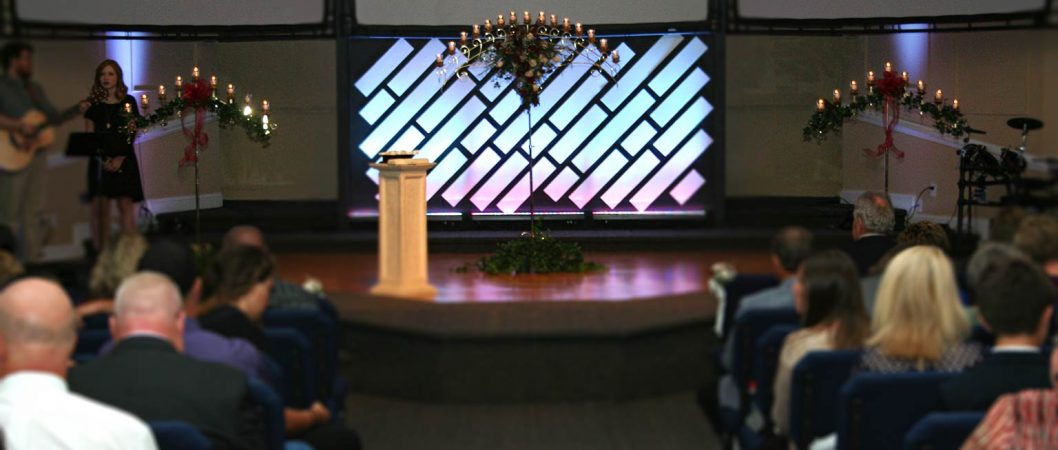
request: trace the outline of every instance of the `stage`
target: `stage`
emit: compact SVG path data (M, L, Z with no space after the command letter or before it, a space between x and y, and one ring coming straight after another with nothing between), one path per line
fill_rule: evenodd
M456 269L477 259L480 253L439 253L430 256L430 280L438 287L438 298L428 301L373 297L366 293L377 277L377 262L372 252L320 253L285 253L278 255L279 274L288 280L301 281L308 276L320 279L342 318L345 375L357 394L418 401L450 403L498 403L556 401L622 401L697 390L713 375L708 353L717 345L712 326L717 303L707 288L713 262L726 261L751 274L769 271L768 254L758 251L633 251L625 252L587 252L586 258L606 265L608 270L586 274L491 276Z

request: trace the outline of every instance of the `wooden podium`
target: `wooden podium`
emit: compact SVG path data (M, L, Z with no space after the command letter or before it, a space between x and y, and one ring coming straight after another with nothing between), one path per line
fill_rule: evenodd
M380 200L379 205L379 283L369 290L372 295L429 300L436 296L436 288L429 284L427 260L426 197L426 172L437 165L426 159L394 159L387 162L369 165L379 171Z

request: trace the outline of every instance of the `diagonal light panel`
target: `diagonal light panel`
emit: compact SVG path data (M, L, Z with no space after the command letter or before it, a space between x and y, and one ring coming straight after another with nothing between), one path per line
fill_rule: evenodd
M670 34L651 37L636 37L642 45L621 44L622 66L614 84L589 73L589 65L571 65L548 78L538 106L532 109L532 127L510 82L482 72L454 82L445 89L433 66L434 57L445 48L440 40L393 39L380 58L354 77L355 120L363 120L367 127L354 128L354 142L363 157L373 161L381 150L418 148L422 156L438 163L427 178L427 194L431 211L481 211L511 213L528 209L530 138L535 162L533 190L547 195L536 195L537 210L651 211L652 205L664 203L681 210L701 210L703 206L695 195L707 186L701 161L712 141L704 125L713 108L704 95L709 78L703 58L709 49L699 36ZM365 175L377 184L370 170Z

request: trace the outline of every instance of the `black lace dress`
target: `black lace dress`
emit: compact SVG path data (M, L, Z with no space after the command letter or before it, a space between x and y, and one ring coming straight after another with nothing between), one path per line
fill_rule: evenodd
M125 158L119 171L111 172L101 169L99 158L91 158L87 172L88 192L90 199L100 195L110 198L129 198L136 202L144 201L144 197L138 161L132 144L123 136L119 136L117 132L125 123L122 114L125 102L132 105L133 111L139 116L137 101L131 96L126 96L123 102L112 103L96 102L84 113L84 117L93 122L96 133L113 133L103 141L110 144L99 150L104 159L121 156Z

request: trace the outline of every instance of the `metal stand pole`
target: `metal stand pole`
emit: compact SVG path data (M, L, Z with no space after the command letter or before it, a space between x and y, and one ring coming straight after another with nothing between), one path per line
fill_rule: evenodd
M533 154L533 148L532 139L533 131L532 127L533 125L531 113L531 105L527 109L527 117L529 128L528 144L529 156L529 195L530 217L530 229L532 238L536 236L535 209L534 193L535 187L533 170L535 165Z
M200 250L202 245L201 237L200 214L200 188L199 165L199 161L200 151L196 145L195 152L194 170L195 210L195 221L196 243Z

